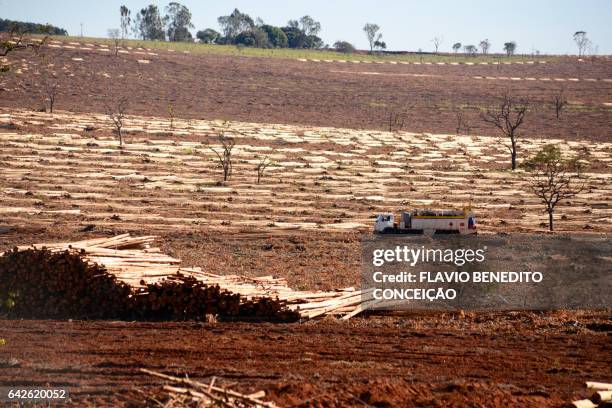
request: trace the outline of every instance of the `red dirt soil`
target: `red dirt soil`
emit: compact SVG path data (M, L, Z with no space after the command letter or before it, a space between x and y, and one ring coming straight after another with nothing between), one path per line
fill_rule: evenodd
M584 380L612 382L611 313L587 312L422 315L357 318L345 323L329 320L292 325L209 323L163 323L0 320L0 374L0 385L53 385L70 387L72 399L68 406L138 406L146 403L135 387L157 396L163 381L137 372L142 368L209 381L214 375L219 383L245 393L266 390L269 399L283 406L318 407L368 406L450 407L506 407L561 406L574 399L587 397ZM612 60L582 63L565 59L540 65L460 66L317 63L292 60L193 55L154 51L159 55L121 54L116 58L98 51L48 49L46 62L56 66L61 88L55 108L77 112L103 112L107 94L131 96L130 114L166 116L171 102L176 117L219 119L359 128L384 128L390 112L407 108L404 130L418 132L455 133L455 107L464 106L474 134L496 134L478 118L479 108L495 102L500 93L510 87L516 95L530 97L533 109L523 129L525 136L611 141L612 109L602 104L612 102L610 76ZM219 235L191 224L183 229L152 230L144 222L128 231L137 234L160 233L163 251L183 259L185 266L200 266L211 272L285 276L293 288L325 289L359 284L360 235L351 232L334 234L262 231ZM25 216L29 221L0 230L0 251L19 244L89 238L76 216ZM41 63L30 51L11 54L12 70L0 80L0 106L38 109L42 104L34 65ZM550 105L552 94L564 86L571 104L558 122ZM580 82L485 80L473 76L579 78ZM108 220L106 224L96 221L95 235L126 232L124 221ZM51 188L35 178L21 180L26 188ZM14 207L18 200L7 195L1 198ZM117 183L118 188L136 194L130 185ZM45 150L43 159L56 158Z
M140 405L146 401L133 387L155 394L164 381L137 372L143 368L205 381L217 377L217 383L245 393L266 390L269 399L283 406L316 407L328 406L489 407L527 407L562 406L573 399L586 396L583 383L587 380L611 381L610 324L607 314L558 312L552 314L518 313L365 318L342 323L330 320L304 324L281 325L261 324L100 322L18 321L0 321L0 336L8 343L2 347L2 359L11 358L11 364L0 364L0 383L4 385L52 385L69 387L72 397L69 406Z
M127 95L130 100L129 113L151 116L167 116L169 103L177 117L236 120L263 123L275 123L374 129L388 129L389 113L403 113L404 129L409 131L454 134L457 126L456 109L463 109L471 134L497 135L497 130L480 120L480 110L497 102L507 89L515 96L527 98L531 101L531 111L520 131L528 137L558 137L572 139L611 140L612 108L603 104L610 103L612 60L602 58L595 61L578 62L574 59L556 59L545 64L523 65L409 65L303 62L293 59L261 58L187 54L154 50L154 57L143 51L133 50L115 57L110 53L89 50L84 46L69 45L70 48L50 48L43 52L44 60L28 51L9 54L13 69L0 80L0 106L41 108L43 98L40 84L42 76L34 72L51 62L50 72L56 74L60 85L56 108L78 112L103 112L109 96ZM552 105L553 96L563 88L570 104L558 121ZM512 78L532 78L537 80L512 80ZM506 78L490 80L486 76ZM147 58L148 64L138 63Z

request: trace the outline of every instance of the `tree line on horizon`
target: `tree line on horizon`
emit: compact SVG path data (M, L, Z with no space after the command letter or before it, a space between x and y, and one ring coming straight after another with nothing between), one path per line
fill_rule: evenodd
M56 35L67 36L68 32L64 29L50 24L43 24L10 20L0 18L0 32L18 32L34 34Z
M295 20L289 20L286 26L280 27L267 24L260 18L255 19L235 8L229 15L221 16L217 19L220 27L220 32L212 28L206 28L197 32L195 37L202 43L210 44L239 45L248 47L269 48L306 48L315 49L324 47L323 41L318 35L321 29L321 24L308 15ZM180 42L191 42L195 40L190 30L195 28L191 21L192 15L188 7L176 2L170 2L165 9L165 15L162 15L158 7L152 4L134 13L125 6L120 6L121 28L120 32L122 38L127 38L130 32L137 38L144 40Z
M239 47L311 49L332 49L345 53L356 52L356 48L351 42L339 40L330 47L318 35L321 30L321 23L307 15L295 20L290 20L282 27L267 24L260 18L255 19L236 8L228 15L218 17L217 21L220 27L220 32L212 28L206 28L196 32L195 38L189 29L194 29L191 11L185 6L177 2L170 2L164 9L164 16L156 5L151 4L134 13L125 5L120 6L120 29L108 29L108 37L126 39L131 34L138 39L155 41L188 42L198 41L207 44L232 45ZM51 25L0 19L0 32L11 32L67 36L68 32L62 28ZM366 23L363 29L369 43L370 53L387 50L387 44L383 39L378 24ZM483 39L478 45L455 42L451 47L455 54L461 50L469 56L488 55L492 43L487 39ZM586 31L575 31L573 39L577 46L579 56L598 54L598 47L588 39ZM514 55L518 47L514 40L503 43L503 50L508 57ZM437 55L444 40L442 36L435 35L432 41L434 49L433 53ZM540 51L533 51L538 56ZM418 53L424 52L419 48Z

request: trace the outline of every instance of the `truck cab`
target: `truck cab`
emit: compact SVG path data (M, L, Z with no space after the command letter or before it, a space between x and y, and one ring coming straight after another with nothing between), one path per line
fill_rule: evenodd
M377 215L374 228L374 233L385 233L391 231L395 229L394 219L394 215L390 213L383 213Z

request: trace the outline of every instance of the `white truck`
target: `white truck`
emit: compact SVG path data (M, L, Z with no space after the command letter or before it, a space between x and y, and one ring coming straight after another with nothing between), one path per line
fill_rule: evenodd
M376 234L424 234L428 235L439 234L473 234L477 232L475 215L469 209L457 210L441 210L418 209L414 210L401 212L399 224L392 213L377 214L374 230Z

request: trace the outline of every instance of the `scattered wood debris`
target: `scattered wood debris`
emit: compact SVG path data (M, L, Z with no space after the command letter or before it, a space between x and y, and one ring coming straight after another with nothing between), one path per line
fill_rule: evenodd
M260 400L266 395L264 390L256 393L248 395L215 385L215 377L208 384L192 380L188 378L183 378L171 376L146 369L140 369L140 371L146 374L167 380L174 385L164 385L163 390L170 396L170 401L180 403L178 404L168 404L163 406L191 406L206 407L210 406L262 408L274 408L278 406L273 403Z

